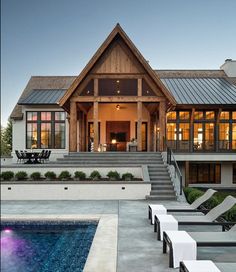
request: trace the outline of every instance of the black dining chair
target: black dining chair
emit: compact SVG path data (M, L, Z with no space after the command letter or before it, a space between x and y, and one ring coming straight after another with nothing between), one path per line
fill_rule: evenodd
M24 163L24 157L22 153L21 153L17 150L15 150L15 153L17 157L17 163L21 162L20 163L23 161Z

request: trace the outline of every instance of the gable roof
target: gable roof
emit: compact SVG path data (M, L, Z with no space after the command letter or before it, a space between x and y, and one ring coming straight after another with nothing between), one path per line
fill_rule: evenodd
M161 81L157 74L153 70L145 59L124 31L118 23L113 30L106 39L91 59L79 75L74 81L68 89L64 96L62 98L59 103L59 105L63 107L67 101L74 92L75 90L82 81L88 74L95 64L99 59L115 38L118 34L119 35L141 64L147 73L153 80L156 84L162 91L169 101L175 106L176 102L174 98L170 93L169 91Z

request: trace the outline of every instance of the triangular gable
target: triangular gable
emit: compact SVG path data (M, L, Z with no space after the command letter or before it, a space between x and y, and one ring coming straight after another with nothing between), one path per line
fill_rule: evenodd
M63 107L67 101L71 96L79 85L93 68L103 54L108 48L116 37L118 35L119 35L127 46L132 52L137 59L137 61L141 64L143 68L163 93L174 106L176 103L174 97L170 94L168 90L156 74L152 69L148 63L129 38L123 30L119 24L116 25L116 26L107 38L94 55L89 62L85 67L80 74L74 81L68 89L64 96L60 99L59 105Z

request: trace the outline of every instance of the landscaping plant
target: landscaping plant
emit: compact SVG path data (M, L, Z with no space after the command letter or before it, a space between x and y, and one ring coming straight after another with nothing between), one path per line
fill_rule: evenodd
M49 171L44 174L44 175L47 180L52 180L56 179L56 175L55 172L51 171Z
M14 173L11 171L5 171L1 173L1 180L8 181L9 181L14 177Z
M67 171L63 171L59 174L58 178L61 180L69 180L71 176L71 174L66 170Z
M24 171L20 171L15 174L15 178L18 180L23 180L27 179L28 176L26 172Z
M86 174L84 172L80 171L76 171L74 174L75 179L78 180L85 180L86 178Z
M30 175L31 179L36 180L40 180L41 178L41 173L39 172L34 172Z
M107 175L107 177L111 180L120 180L120 174L116 171L109 171Z
M131 181L134 177L132 173L126 172L128 173L124 173L122 176L122 180L129 181Z
M95 171L91 172L90 177L92 180L100 180L101 179L101 175L97 170L93 170Z

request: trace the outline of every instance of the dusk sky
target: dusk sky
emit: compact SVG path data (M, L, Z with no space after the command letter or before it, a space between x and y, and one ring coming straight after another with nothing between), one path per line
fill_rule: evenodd
M107 36L118 22L153 68L160 69L218 69L226 58L236 59L236 0L122 0L116 1L108 0L11 0L2 0L1 19L1 99L2 124L6 125L7 120L21 93L32 75L78 75Z

